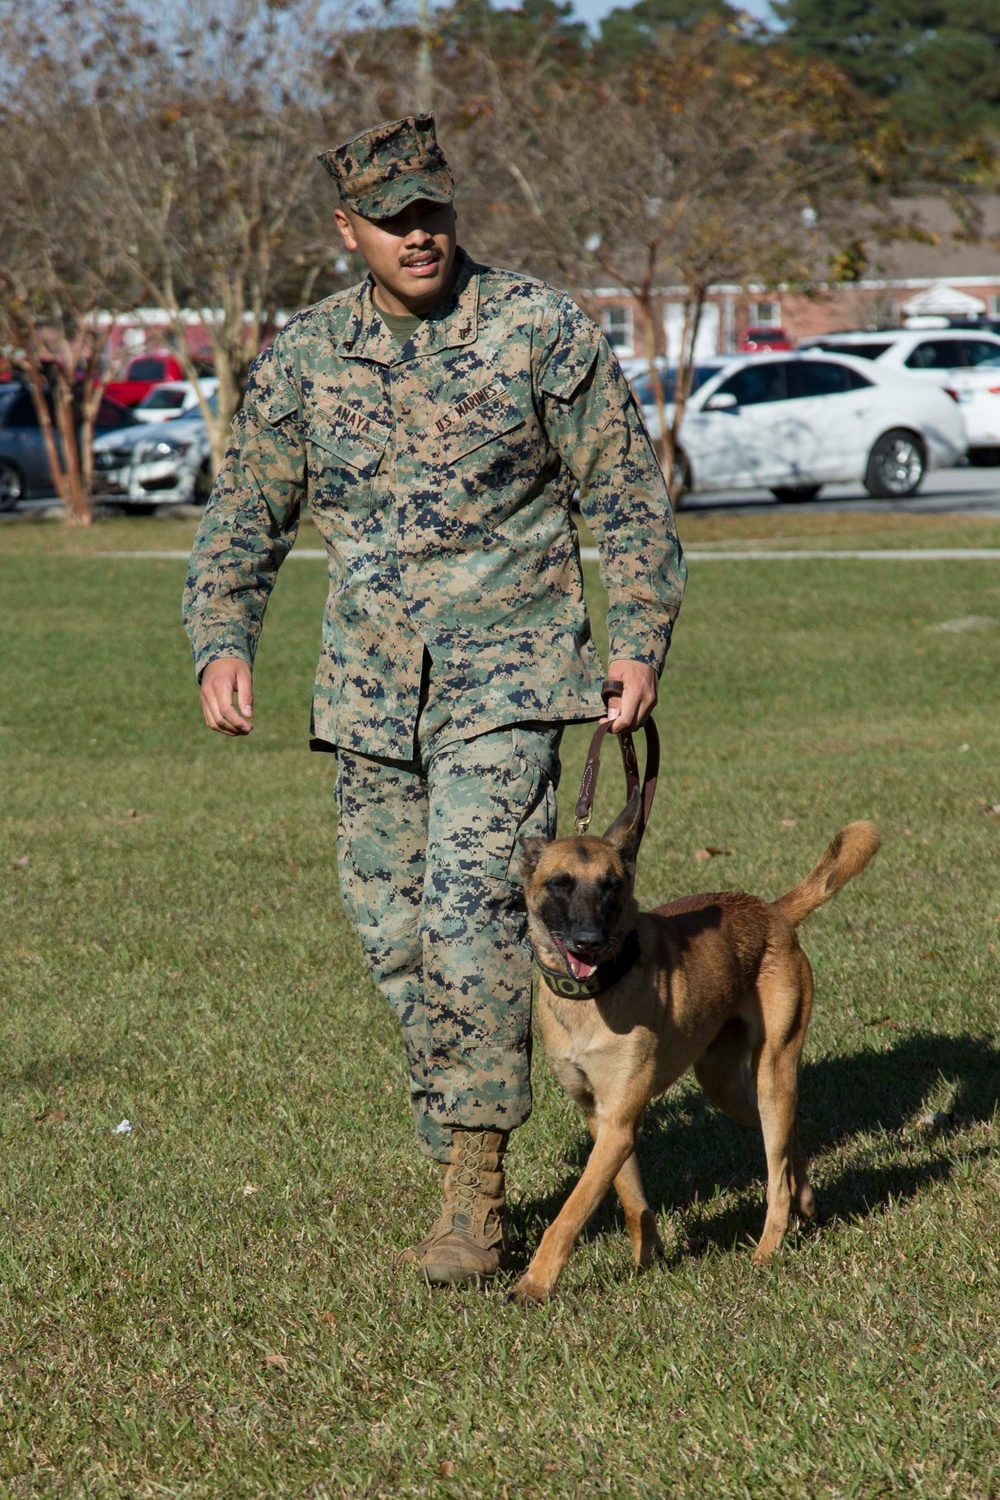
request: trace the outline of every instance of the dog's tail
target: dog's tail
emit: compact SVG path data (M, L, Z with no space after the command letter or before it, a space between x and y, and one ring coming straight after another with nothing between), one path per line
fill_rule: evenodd
M795 927L849 881L865 869L880 848L880 837L877 828L870 822L861 820L850 823L837 835L812 871L797 885L774 904Z

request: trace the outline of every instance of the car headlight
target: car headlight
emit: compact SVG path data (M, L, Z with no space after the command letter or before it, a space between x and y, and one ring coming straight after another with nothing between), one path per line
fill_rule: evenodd
M188 442L165 438L153 443L143 444L136 456L138 461L147 462L183 456L192 445Z

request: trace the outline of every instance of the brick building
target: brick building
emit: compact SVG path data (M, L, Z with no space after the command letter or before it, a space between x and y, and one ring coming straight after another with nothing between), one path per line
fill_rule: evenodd
M105 313L99 315L98 324L111 325L104 357L110 369L116 369L134 354L161 352L175 346L177 339L171 317L159 307L135 308L119 314ZM202 311L185 311L183 319L184 334L188 349L195 359L210 364L212 359L211 339L206 325L214 319L221 320L222 314L206 310ZM279 312L265 341L269 342L276 332L288 319L288 314ZM248 315L247 324L249 330L250 320Z
M869 276L851 284L817 284L808 291L748 285L713 286L703 314L696 352L699 356L736 351L748 327L783 328L793 342L810 335L853 328L899 325L914 315L939 313L1000 318L1000 196L981 200L984 229L976 242L961 238L953 215L942 199L929 197L900 202L900 211L914 217L928 237L926 242L905 239L877 248ZM586 303L622 359L645 354L642 310L633 297L622 288L595 287ZM677 348L683 317L683 288L665 285L659 295L669 351Z

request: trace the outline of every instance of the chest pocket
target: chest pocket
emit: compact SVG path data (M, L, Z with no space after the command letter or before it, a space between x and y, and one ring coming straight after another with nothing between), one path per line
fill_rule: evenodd
M345 406L321 408L310 414L308 433L314 465L318 470L345 465L359 477L366 479L373 478L381 462L389 436L387 427Z
M440 466L453 467L473 453L489 444L499 443L498 453L505 451L511 435L526 425L525 418L518 406L508 397L502 385L498 383L461 400L430 423L427 435L427 448L430 462ZM483 455L484 460L491 459L493 455Z

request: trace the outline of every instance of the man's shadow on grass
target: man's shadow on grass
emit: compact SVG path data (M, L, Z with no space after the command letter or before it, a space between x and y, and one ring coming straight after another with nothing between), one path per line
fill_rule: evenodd
M816 1185L820 1223L860 1219L883 1210L891 1200L912 1198L931 1183L949 1179L960 1151L967 1158L969 1150L949 1143L967 1125L991 1118L1000 1103L1000 1051L986 1038L913 1033L885 1052L864 1048L846 1056L804 1063L800 1074L798 1131ZM759 1133L741 1127L712 1106L699 1089L653 1102L647 1112L638 1154L648 1200L669 1240L679 1238L677 1257L756 1242L764 1222L766 1175L763 1143ZM513 1212L515 1236L532 1246L563 1205L588 1160L591 1145L581 1120L580 1136L569 1157L571 1168L560 1186L542 1198L525 1200ZM622 1216L612 1189L585 1233L590 1237L624 1231ZM908 1126L934 1148L919 1161L905 1161L900 1134ZM947 1115L935 1114L932 1100L942 1089L942 1079L950 1092ZM710 1206L722 1191L729 1195L731 1206L721 1211ZM861 1148L861 1137L875 1136L872 1146ZM880 1149L876 1138L883 1133L889 1138Z

